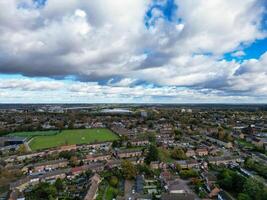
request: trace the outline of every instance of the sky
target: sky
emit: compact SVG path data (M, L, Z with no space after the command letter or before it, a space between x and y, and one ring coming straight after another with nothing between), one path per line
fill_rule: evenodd
M89 0L0 0L0 103L267 103L267 0L262 0Z

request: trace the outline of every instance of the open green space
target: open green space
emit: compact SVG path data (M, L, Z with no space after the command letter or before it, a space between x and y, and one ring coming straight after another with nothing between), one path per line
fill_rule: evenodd
M55 135L41 136L36 136L31 140L29 145L30 147L33 151L43 149L55 147L63 145L80 144L85 144L97 142L112 141L117 140L118 136L109 130L107 129L75 129L73 130L64 130L59 133Z
M34 131L18 132L10 133L9 136L25 137L43 136L49 136L58 134L60 132L57 130L50 130L48 131Z

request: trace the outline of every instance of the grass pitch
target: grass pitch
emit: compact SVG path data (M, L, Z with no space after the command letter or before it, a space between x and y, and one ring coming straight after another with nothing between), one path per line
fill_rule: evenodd
M49 136L58 134L60 132L57 130L51 130L47 131L30 131L20 132L10 133L9 136L25 137L29 138L37 136Z
M108 129L75 129L73 130L64 130L61 132L55 135L40 136L36 136L31 140L29 145L30 147L33 151L37 150L50 148L59 146L63 145L80 144L85 144L97 142L112 141L117 140L119 137Z

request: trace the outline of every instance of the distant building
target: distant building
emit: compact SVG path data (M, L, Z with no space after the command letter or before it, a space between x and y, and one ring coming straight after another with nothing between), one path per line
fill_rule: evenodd
M206 148L198 148L198 150L197 148L195 152L197 156L204 156L208 155L208 149Z
M143 152L140 150L120 150L116 152L115 151L116 156L121 159L124 158L138 157L142 156Z
M25 141L26 143L27 138L23 137L15 137L11 136L7 136L5 137L1 137L0 143L0 147L6 146L19 145L24 143Z
M188 149L186 152L186 156L189 157L195 156L195 151L192 149Z

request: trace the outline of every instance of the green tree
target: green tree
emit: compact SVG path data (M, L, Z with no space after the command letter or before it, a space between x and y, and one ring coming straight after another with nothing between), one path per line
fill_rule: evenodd
M182 160L186 159L186 155L184 151L180 148L176 148L172 151L171 156L171 157L175 159Z
M131 179L135 178L135 177L137 174L137 170L135 166L128 160L123 160L122 163L122 172L125 178L127 179Z
M263 195L267 194L263 184L255 179L253 178L248 178L245 183L244 185L243 192L247 194L253 199L262 200L267 198L263 196Z
M25 196L27 200L52 200L56 199L57 193L56 187L55 186L45 182L42 182L35 186L34 187L30 192L26 192Z
M187 170L181 170L179 173L179 174L181 177L187 179L185 178L197 177L198 175L197 171L193 170L194 169L191 169Z
M241 200L251 200L250 196L247 194L243 193L239 193L238 196L238 198L236 199Z
M154 143L156 142L156 137L154 133L147 133L147 137L149 141L149 142Z
M147 155L145 159L145 163L148 164L149 164L153 161L157 161L159 158L158 150L156 146L152 145L149 146L151 147L149 147Z
M177 163L175 166L175 168L178 172L182 170L182 169L181 165Z
M55 182L55 186L58 192L59 191L63 191L64 189L64 181L63 183L62 179L57 179Z
M70 160L70 164L72 167L77 166L79 165L79 161L77 157L78 156L71 156Z
M142 165L137 165L138 172L141 174L144 174L148 176L153 176L153 170L149 168L150 167L144 164Z
M119 179L115 176L111 176L109 179L109 184L114 187L116 187L118 185Z

